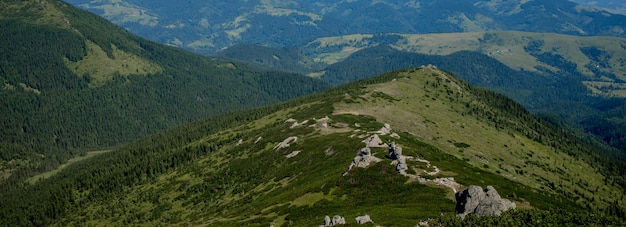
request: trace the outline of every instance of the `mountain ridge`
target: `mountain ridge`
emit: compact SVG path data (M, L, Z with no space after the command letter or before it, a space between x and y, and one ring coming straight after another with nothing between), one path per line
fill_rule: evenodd
M623 108L625 104L623 99L626 86L623 76L625 55L623 50L626 42L623 38L609 37L581 37L553 34L506 31L484 33L418 34L356 34L341 36L320 38L306 45L301 51L306 57L327 65L322 69L310 71L309 76L319 78L334 84L339 84L382 73L392 70L429 64L434 64L454 73L471 83L503 93L523 104L533 112L561 119L572 127L595 135L619 149L624 150L623 129L625 125ZM251 51L246 54L262 58L265 54Z
M501 95L474 87L432 66L392 72L277 105L223 115L169 130L92 159L70 165L55 175L17 192L19 196L1 196L3 203L9 205L0 211L6 222L34 220L38 223L66 225L104 223L115 225L168 223L190 225L314 225L322 222L324 216L337 214L350 218L367 214L379 225L413 225L430 217L453 214L455 205L452 190L432 184L421 185L417 180L397 173L397 167L387 154L389 142L402 147L402 155L406 156L407 174L422 176L426 181L452 177L461 185L493 185L503 197L515 201L523 212L534 212L529 207L540 210L563 209L572 212L588 209L599 218L591 221L606 221L600 213L623 205L623 186L618 187L622 175L604 165L623 163L598 155L599 148L583 144L567 132L531 115L520 105ZM348 168L371 134L379 136L385 144L371 147L371 155L382 160L365 168ZM46 201L54 194L57 202L27 205L32 212L17 213L10 208L16 204L28 204L32 201ZM620 219L607 222L618 224Z

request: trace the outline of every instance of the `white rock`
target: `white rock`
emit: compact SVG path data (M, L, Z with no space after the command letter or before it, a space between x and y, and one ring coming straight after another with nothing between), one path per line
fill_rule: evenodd
M379 134L384 135L390 134L392 129L391 130L391 126L389 124L385 123L383 127L378 131Z
M368 137L364 140L362 142L366 143L366 147L387 147L377 134L375 134Z
M290 158L294 157L300 153L302 151L298 150L296 151L294 151L287 155L286 154L286 158Z
M291 146L290 145L290 143L295 142L297 141L298 137L294 136L293 137L289 137L284 140L280 143L275 146L274 149L277 150Z
M359 216L355 218L356 222L359 224L374 223L369 215L365 214L367 215L361 216Z

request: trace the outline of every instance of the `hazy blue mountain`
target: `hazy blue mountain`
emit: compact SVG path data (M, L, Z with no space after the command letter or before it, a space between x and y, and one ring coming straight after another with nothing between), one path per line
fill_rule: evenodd
M501 1L491 0L455 0L405 1L390 0L382 1L357 0L329 1L328 0L307 2L254 0L242 1L193 1L103 0L68 0L68 2L101 15L132 32L156 41L193 50L201 53L210 54L234 44L259 44L269 46L300 46L320 37L360 33L431 33L506 30L513 30L537 32L547 32L580 35L626 36L626 16L613 14L583 7L567 0Z
M619 0L571 0L571 1L578 3L582 5L589 6L593 7L608 10L617 13L626 14L626 2Z

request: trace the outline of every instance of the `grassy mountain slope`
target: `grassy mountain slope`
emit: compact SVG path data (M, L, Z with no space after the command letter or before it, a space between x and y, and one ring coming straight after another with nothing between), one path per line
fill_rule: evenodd
M531 115L520 105L503 96L471 86L450 74L431 67L425 67L392 72L373 78L339 87L326 92L276 105L214 117L148 137L112 152L71 165L50 178L16 191L2 190L10 196L1 196L0 220L7 223L128 225L133 224L166 224L227 226L242 225L308 226L321 224L325 215L343 215L351 224L356 216L369 214L377 225L412 226L427 218L453 213L455 205L452 188L435 183L438 178L451 177L461 185L494 185L503 197L515 201L521 209L561 209L569 212L618 210L624 201L623 177L624 163L600 155L604 148L593 148L578 141L566 131L555 127ZM386 143L394 142L402 147L407 159L409 177L398 174L387 154L386 144L381 147L372 147L372 154L381 160L365 168L347 168L365 144L361 141L376 133ZM379 133L385 122L391 125L391 133ZM417 174L424 177L425 185L416 181ZM605 220L599 212L593 221ZM624 224L615 218L613 224ZM288 146L277 146L284 141Z
M546 32L575 35L594 36L602 35L625 37L626 16L581 6L568 0L503 1L497 0L476 0L462 1L456 0L408 1L386 0L382 1L354 0L333 1L323 0L300 2L257 0L229 2L217 1L196 1L178 2L138 0L68 0L67 2L94 12L135 33L159 42L186 48L205 54L211 54L236 44L258 44L275 47L300 46L316 38L359 33L413 33L424 34L431 33L476 32L502 30L510 30L534 32Z
M234 110L267 104L322 90L328 87L324 82L293 74L254 70L242 64L215 60L151 42L136 36L87 11L79 10L59 0L29 1L10 1L0 3L0 101L0 172L3 178L12 173L19 177L50 169L89 149L99 149L123 144L149 134L199 118Z
M391 70L428 64L433 64L453 72L473 84L495 90L513 98L534 112L558 116L573 126L595 134L612 145L624 150L624 126L624 93L626 86L624 82L624 48L626 41L620 38L602 37L579 37L548 34L509 32L485 33L433 34L427 35L357 35L323 38L309 44L304 52L318 61L332 63L323 72L314 74L332 83L337 84L371 76ZM378 47L380 45L388 45L394 48Z

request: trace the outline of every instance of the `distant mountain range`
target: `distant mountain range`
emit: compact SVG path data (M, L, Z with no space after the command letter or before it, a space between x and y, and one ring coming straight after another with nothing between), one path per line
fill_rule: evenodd
M593 7L607 10L611 12L623 14L626 14L626 2L618 0L571 0L571 1L579 3L579 4Z
M498 1L494 0L459 0L403 1L389 0L381 1L355 0L331 1L326 0L305 2L257 0L228 2L218 1L189 1L183 2L136 0L68 0L68 2L96 13L127 29L132 32L156 41L206 54L211 54L235 44L258 44L271 47L300 46L320 37L335 36L359 33L429 33L474 32L500 30L512 30L534 32L546 32L590 36L596 35L626 37L626 15L615 14L587 7L583 7L567 0Z

